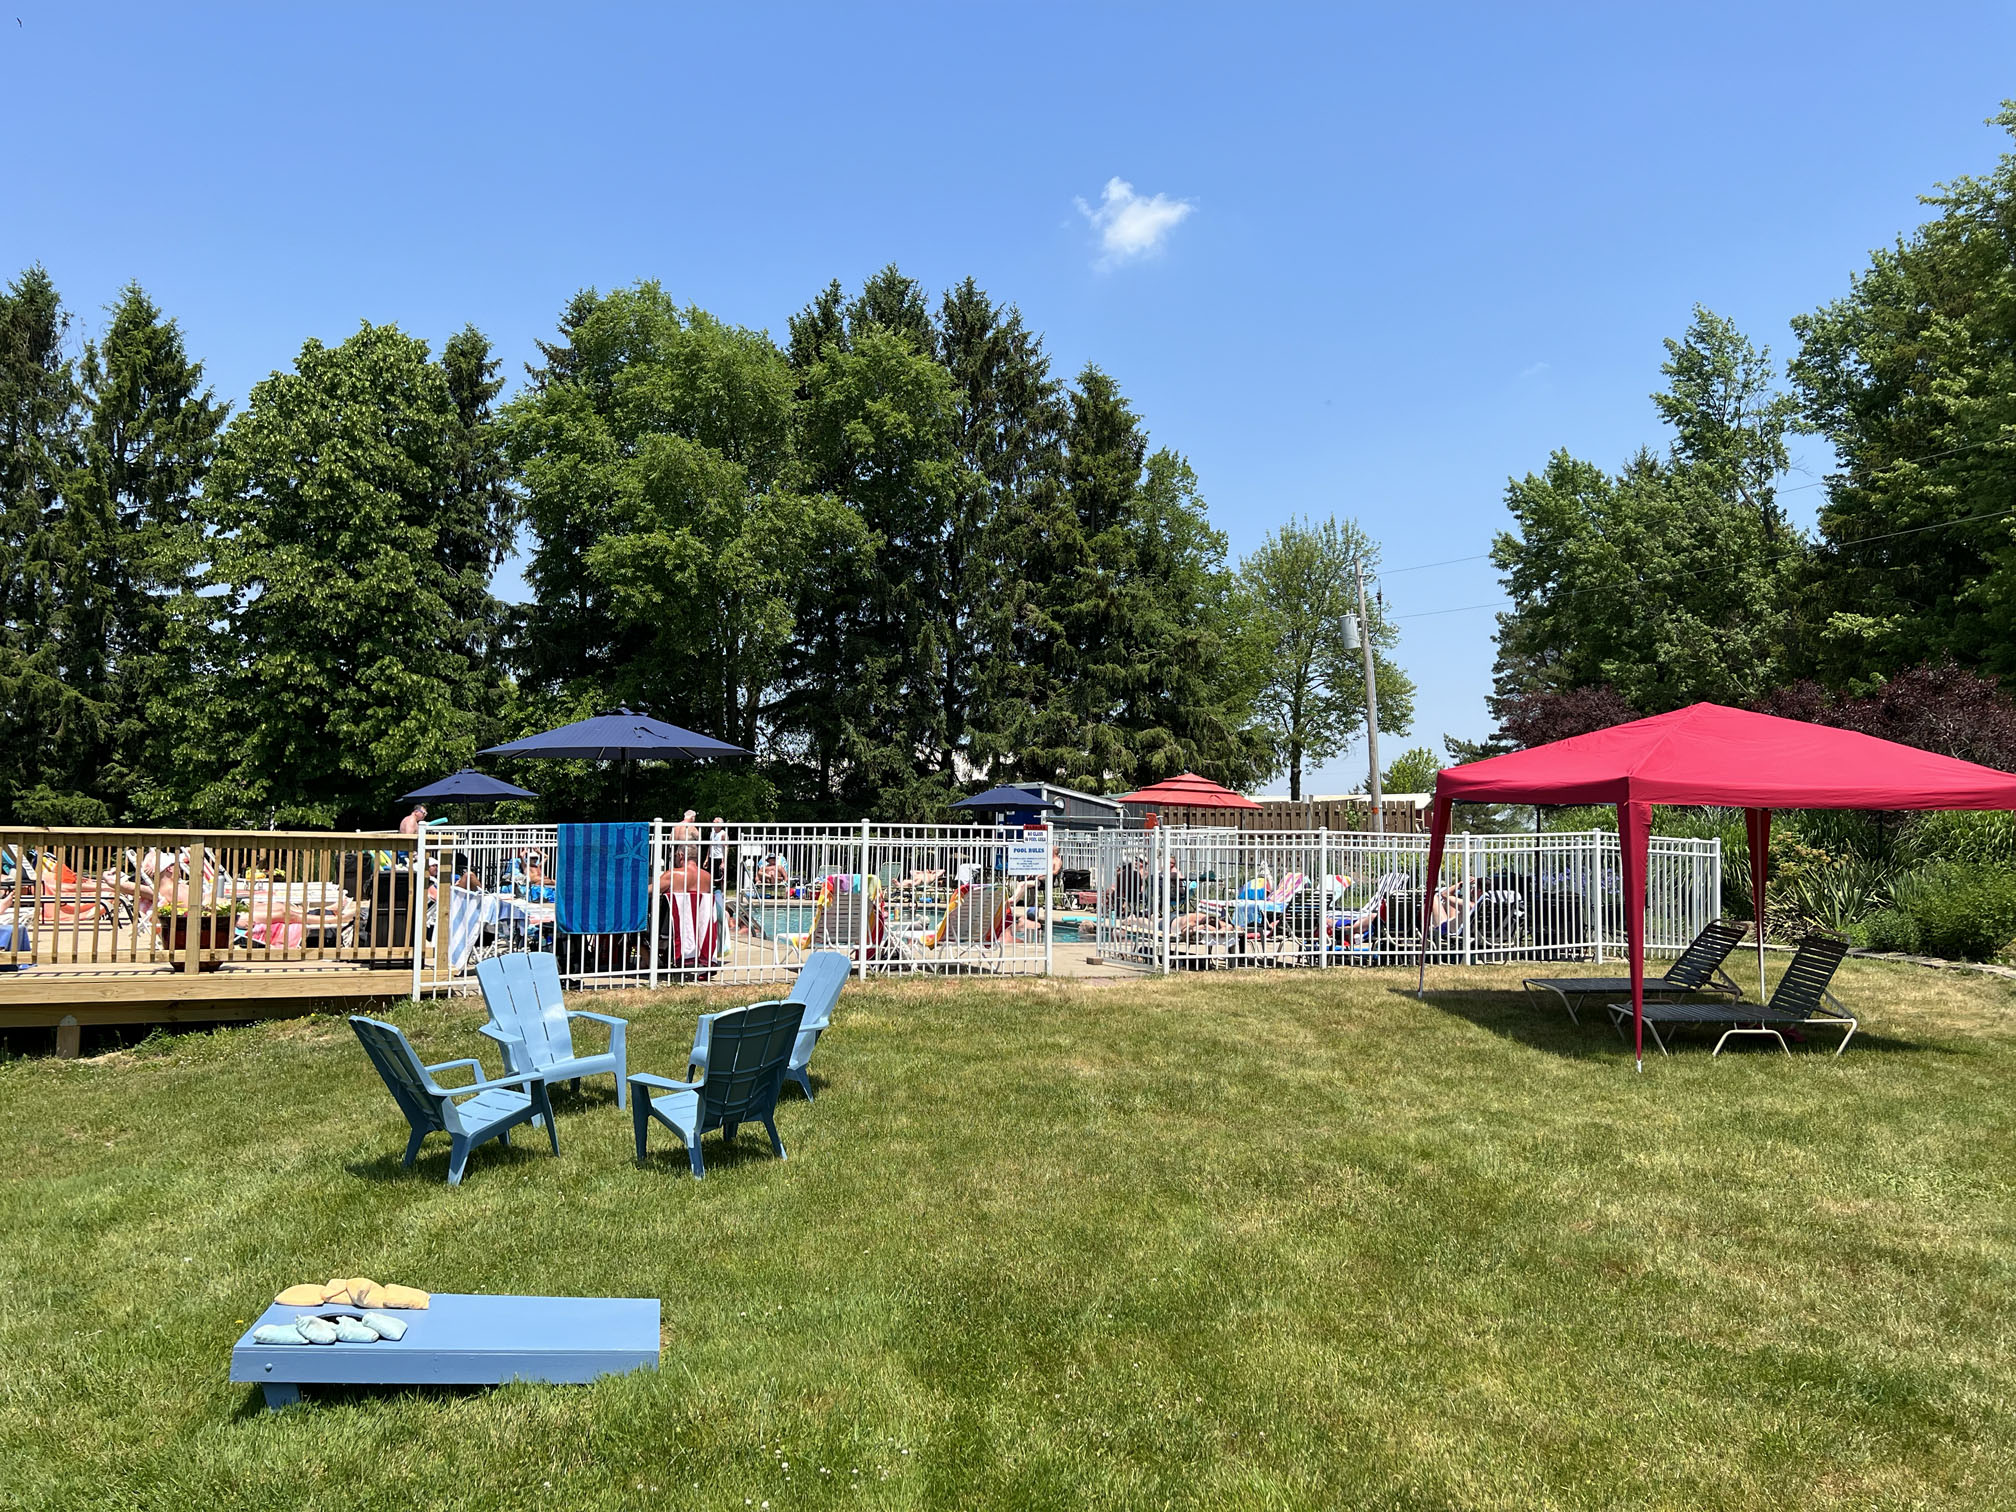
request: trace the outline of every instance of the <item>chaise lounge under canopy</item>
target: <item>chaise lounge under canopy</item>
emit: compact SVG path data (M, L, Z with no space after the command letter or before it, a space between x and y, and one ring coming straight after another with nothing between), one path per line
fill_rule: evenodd
M1654 804L1744 808L1757 933L1760 996L1763 989L1764 893L1771 809L2016 810L2016 775L1860 733L1703 703L1672 712L1441 771L1435 786L1427 876L1432 886L1439 870L1454 803L1617 806L1635 1051L1643 1070L1645 906L1651 808ZM1422 981L1425 987L1428 910L1424 908Z

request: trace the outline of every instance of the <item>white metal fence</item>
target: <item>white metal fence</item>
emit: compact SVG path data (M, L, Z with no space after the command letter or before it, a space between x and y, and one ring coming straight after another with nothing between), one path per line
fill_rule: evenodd
M616 927L582 927L560 895L566 872L595 864L584 852L569 856L554 825L433 828L419 842L427 896L414 993L468 990L483 956L528 948L554 951L570 987L642 986L699 981L754 984L789 980L809 951L837 948L866 973L1049 974L1060 950L1146 970L1416 963L1421 957L1422 908L1429 910L1431 961L1602 960L1623 950L1624 924L1616 834L1450 835L1435 888L1426 886L1427 835L1315 830L1267 832L1176 828L1084 832L955 826L741 824L690 829L658 819L636 829L644 852L629 857L631 910ZM1719 841L1653 838L1648 877L1648 951L1675 954L1721 911ZM634 909L639 870L649 876L641 919Z
M1623 950L1625 930L1617 835L1611 832L1449 836L1435 888L1426 886L1428 835L1314 831L1252 832L1158 829L1102 833L1096 865L1098 955L1104 960L1160 970L1416 963L1422 955L1423 907L1428 909L1428 959L1469 963L1503 960L1602 960ZM1654 837L1648 864L1647 949L1655 954L1678 953L1720 910L1720 841Z
M843 950L862 973L1044 974L1050 969L1057 851L1049 831L953 826L736 824L717 829L655 820L645 825L648 890L641 922L631 915L620 929L570 927L562 892L568 869L592 863L567 854L557 826L438 827L424 837L428 891L425 946L415 970L415 992L465 990L485 955L530 948L553 951L569 987L642 986L694 981L787 982L811 950ZM439 899L450 898L447 928L441 926Z

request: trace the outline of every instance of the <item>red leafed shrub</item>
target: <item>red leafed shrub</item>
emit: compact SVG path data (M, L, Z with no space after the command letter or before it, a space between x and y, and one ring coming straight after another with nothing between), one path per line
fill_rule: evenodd
M1814 682L1804 681L1778 691L1758 704L1760 712L1848 729L2008 771L2016 771L2016 705L1993 678L1948 663L1923 665L1901 672L1872 694L1850 698L1834 696Z
M1494 701L1494 712L1498 715L1500 737L1523 749L1622 724L1642 716L1608 684L1557 692L1515 694Z

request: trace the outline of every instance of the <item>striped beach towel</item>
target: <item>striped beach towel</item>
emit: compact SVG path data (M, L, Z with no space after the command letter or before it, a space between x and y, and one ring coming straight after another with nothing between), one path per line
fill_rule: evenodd
M650 828L644 823L564 824L558 826L556 897L558 930L572 934L618 934L642 932L647 927L650 874Z

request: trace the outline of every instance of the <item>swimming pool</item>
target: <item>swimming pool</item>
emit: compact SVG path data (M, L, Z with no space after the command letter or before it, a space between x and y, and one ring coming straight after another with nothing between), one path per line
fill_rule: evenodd
M734 902L733 906L744 921L755 926L767 938L775 938L781 935L802 934L810 931L815 910L814 903L799 900L777 901L753 899Z

